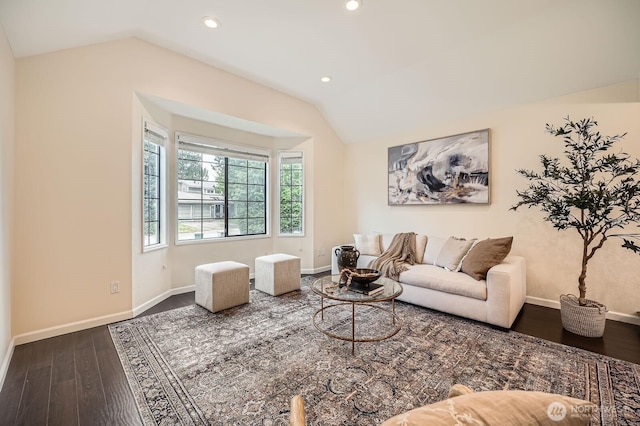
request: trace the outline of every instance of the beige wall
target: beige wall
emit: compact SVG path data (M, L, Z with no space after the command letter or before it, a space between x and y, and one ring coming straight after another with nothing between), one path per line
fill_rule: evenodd
M189 284L189 271L193 264L238 256L238 260L250 263L255 255L278 246L273 240L264 244L259 240L198 244L141 255L138 231L139 207L134 206L140 196L138 175L141 116L156 114L134 99L136 93L143 93L310 136L313 140L313 155L308 166L310 170L324 169L332 171L319 182L312 180L312 217L322 216L321 220L311 222L310 233L300 253L307 265L315 268L329 264L329 257L316 257L314 233L323 230L320 243L331 246L342 236L342 200L329 190L341 187L344 147L314 106L260 85L135 39L112 42L17 60L15 216L15 277L13 313L13 334L17 335L102 317L104 322L125 316L136 306L167 291L169 274L171 287ZM120 280L120 293L111 296L108 283ZM159 270L168 257L171 261L170 270ZM134 281L142 286L139 292L133 290Z
M526 257L528 269L528 297L557 301L560 294L576 292L580 261L580 246L576 231L560 233L541 220L541 212L526 209L513 212L508 210L516 201L516 190L527 187L527 181L515 173L516 168L539 169L538 155L544 153L562 155L562 144L544 133L545 123L560 124L563 117L569 115L574 119L592 116L599 120L599 130L606 135L629 132L621 145L635 157L640 157L640 107L636 93L621 95L617 85L607 97L616 102L636 101L633 103L601 104L607 91L604 89L561 99L573 99L576 103L560 104L555 100L484 114L432 128L417 129L395 138L377 141L372 144L348 145L346 161L359 165L348 170L347 181L354 183L353 190L347 191L345 197L346 210L353 212L346 228L354 232L385 231L390 232L413 231L435 235L485 238L514 235L514 243L512 252ZM490 153L491 204L484 206L463 205L421 206L387 206L387 147L490 127ZM640 310L640 294L637 290L637 277L640 273L640 256L619 247L618 241L611 241L591 260L588 278L588 297L606 303L610 309L634 318L636 310ZM631 82L628 90L637 91L637 83ZM599 103L579 104L586 101Z
M2 383L8 365L12 339L11 326L11 316L12 312L11 297L12 250L11 245L12 210L13 204L13 170L14 142L15 64L13 55L3 30L0 25L0 188L1 192L0 197L0 383Z
M397 231L409 229L435 234L485 237L512 234L516 237L514 252L525 255L529 263L529 296L556 300L559 293L574 291L575 238L549 229L534 211L508 212L516 190L527 184L512 171L518 167L536 167L537 154L555 149L543 133L544 122L557 122L564 116L595 115L607 133L629 131L625 146L638 157L638 104L602 104L607 100L618 102L638 101L637 82L634 97L627 88L606 89L580 95L569 105L556 105L558 100L495 112L431 128L417 129L362 145L344 146L314 106L273 90L134 38L16 60L14 227L12 306L12 336L35 334L41 330L76 324L78 328L128 317L134 309L178 287L191 284L194 265L228 258L251 264L255 256L278 250L299 253L305 269L317 269L330 264L330 247L350 239L350 232L374 230ZM306 152L306 234L303 239L272 238L174 246L173 229L168 229L169 247L142 255L140 240L140 141L142 117L148 117L171 130L221 132L209 125L191 122L141 103L135 93L143 93L286 130L310 137L294 146ZM485 206L388 207L386 203L386 147L488 127L492 129L492 204ZM589 295L611 305L612 309L624 313L636 312L640 303L629 282L638 272L638 258L612 245L594 259L589 279L607 284L591 288ZM14 61L7 47L0 51L3 66L10 68ZM111 296L108 284L120 280L120 293ZM10 102L0 120L13 121ZM11 125L6 145L3 132L3 150L12 148ZM287 140L273 139L273 149L289 145ZM1 85L11 91L11 79L6 80L4 71ZM3 191L2 206L6 209L10 192ZM3 168L3 187L10 182Z

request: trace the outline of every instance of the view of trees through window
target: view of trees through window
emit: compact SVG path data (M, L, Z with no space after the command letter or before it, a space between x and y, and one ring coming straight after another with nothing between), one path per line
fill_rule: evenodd
M267 171L266 162L205 153L200 150L189 150L186 145L178 150L177 168L178 174L178 240L193 240L234 236L267 234L267 225L266 197L267 193Z
M296 154L281 155L280 160L280 234L303 234L303 177L302 156L300 152Z
M161 194L160 182L161 164L161 146L144 139L143 164L143 246L148 247L160 244L161 240L160 224L161 224L160 210Z

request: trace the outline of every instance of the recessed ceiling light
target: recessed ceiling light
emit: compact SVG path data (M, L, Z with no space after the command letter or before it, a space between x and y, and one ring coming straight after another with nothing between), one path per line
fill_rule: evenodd
M212 28L216 28L220 26L220 22L215 18L207 16L206 16L202 18L203 22L207 27Z
M321 82L326 83L330 82L332 80L331 76L323 76L320 78Z
M345 7L350 11L354 11L358 9L362 4L362 0L348 0L347 2L346 0Z

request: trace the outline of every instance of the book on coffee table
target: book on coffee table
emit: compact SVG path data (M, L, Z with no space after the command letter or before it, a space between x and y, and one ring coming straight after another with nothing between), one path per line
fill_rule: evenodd
M365 284L361 284L356 282L352 282L349 287L349 290L355 292L363 294L372 296L380 293L384 291L384 285L373 283Z

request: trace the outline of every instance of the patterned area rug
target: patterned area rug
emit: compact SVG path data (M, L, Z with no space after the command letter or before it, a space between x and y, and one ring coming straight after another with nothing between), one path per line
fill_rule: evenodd
M558 393L592 401L598 405L598 417L592 424L613 425L640 424L640 366L513 332L502 332L481 324L402 303L396 303L396 311L402 322L402 330L392 338L381 342L356 344L353 357L350 343L328 337L316 330L311 319L320 304L320 298L307 287L313 278L306 277L301 290L277 297L251 290L249 304L215 314L195 305L110 325L110 331L145 425L288 425L290 398L298 393L304 396L309 425L375 425L400 412L445 398L451 385L461 382L474 390L524 389ZM363 337L385 331L386 313L377 309L356 309L358 325L356 336ZM325 325L337 334L350 332L351 308L325 311Z

